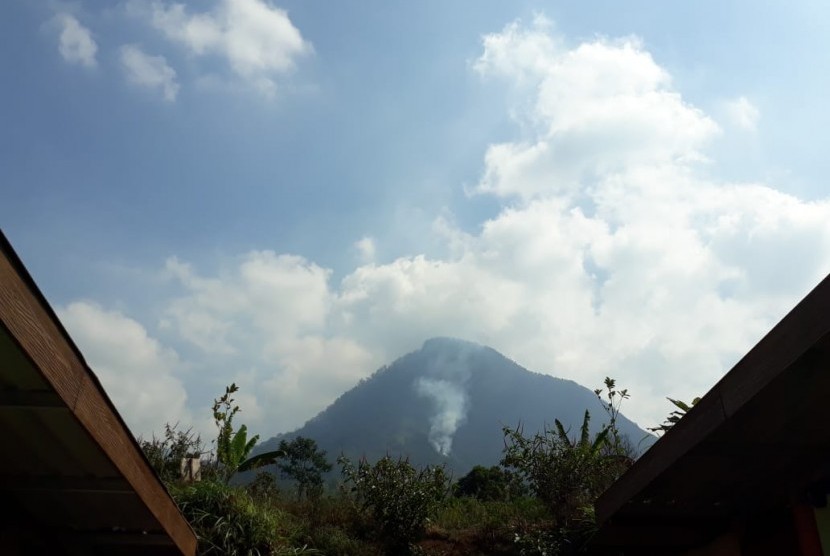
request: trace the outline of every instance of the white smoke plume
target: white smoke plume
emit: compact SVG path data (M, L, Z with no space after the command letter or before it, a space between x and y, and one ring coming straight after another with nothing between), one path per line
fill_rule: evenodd
M466 418L469 407L469 397L467 391L467 384L471 375L470 358L473 351L481 347L474 344L448 338L435 338L424 343L424 350L433 350L431 359L424 372L425 376L420 377L413 385L417 394L428 399L432 402L433 413L430 419L429 441L435 450L447 457L452 449L454 435Z
M438 452L445 456L450 454L452 447L453 437L457 429L465 418L468 404L468 398L463 385L444 379L422 378L416 382L416 390L418 394L429 398L433 401L435 412L430 420L429 441Z

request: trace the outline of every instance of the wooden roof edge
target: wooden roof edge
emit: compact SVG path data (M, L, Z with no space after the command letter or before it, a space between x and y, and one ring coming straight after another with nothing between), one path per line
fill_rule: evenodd
M179 510L165 486L153 469L134 436L107 394L99 380L68 333L2 230L0 231L0 321L30 361L66 404L78 421L129 483L172 540L185 556L195 555L197 541L194 531Z
M792 309L745 355L731 368L671 430L666 433L619 479L600 496L595 505L597 520L600 525L606 522L630 500L636 496L684 455L698 445L793 364L817 342L830 332L830 275L828 275Z

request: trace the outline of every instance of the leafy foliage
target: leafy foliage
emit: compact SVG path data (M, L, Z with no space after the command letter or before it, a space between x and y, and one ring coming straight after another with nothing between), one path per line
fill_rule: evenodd
M250 453L259 439L259 435L255 435L248 440L246 425L242 424L238 430L234 430L233 423L233 418L240 410L239 406L234 405L234 400L231 396L238 391L238 387L233 383L225 389L224 395L214 401L212 410L216 425L219 430L216 442L216 456L223 477L226 482L236 473L255 469L275 462L282 454L279 450L265 452L249 458Z
M256 475L252 481L246 485L246 489L255 499L267 501L272 500L278 497L280 492L275 478L272 472L260 471Z
M459 479L453 488L453 494L457 497L471 497L486 501L495 501L506 500L519 496L523 493L521 485L511 473L499 466L485 467L477 464L469 473Z
M528 535L517 535L517 541L528 542L522 553L533 554L530 545L548 547L538 553L560 553L567 548L575 551L590 534L593 527L593 504L597 497L627 469L633 461L627 443L616 428L616 421L622 401L629 398L627 390L617 391L615 381L607 377L605 381L607 403L602 398L603 389L594 390L610 418L609 423L591 439L590 432L590 412L586 410L578 437L571 438L567 429L556 419L554 428L526 437L520 426L515 429L505 428L505 447L502 465L522 478L532 491L547 507L553 519L553 525Z
M414 468L406 459L395 460L387 455L371 465L365 458L360 460L356 467L345 456L339 459L345 483L351 484L351 489L361 509L371 516L388 554L405 554L411 552L413 543L423 534L429 517L437 508L448 492L449 480L442 466L428 466L419 470Z
M608 424L592 435L589 410L575 435L560 421L533 436L525 436L521 427L504 429L504 448L501 466L477 466L454 485L454 497L447 499L450 482L444 466L416 468L407 460L384 456L374 464L363 458L355 464L341 456L343 484L337 495L322 491L322 474L332 469L314 439L301 437L281 442L278 450L249 458L258 436L249 437L245 424L236 429L232 420L240 410L232 398L238 387L232 383L212 407L218 430L215 455L202 463L204 482L183 485L179 478L181 459L205 454L199 436L168 424L162 437L140 442L149 460L169 485L170 490L200 539L199 555L271 556L314 553L341 554L345 556L392 554L446 554L565 555L581 553L596 526L592 506L598 495L631 464L633 452L616 427L621 404L628 398L628 390L617 390L615 381L607 377L603 389L594 390L609 418ZM237 471L254 468L274 461L285 478L297 481L298 497L282 497L272 473L260 473L248 486L231 486L228 481ZM689 407L674 403L683 412Z
M628 389L616 390L616 380L607 376L604 380L605 390L601 389L594 390L594 393L597 397L602 407L608 415L609 421L605 428L608 432L608 446L619 455L623 454L631 456L625 437L621 434L618 426L618 422L621 406L624 400L629 399ZM603 398L603 392L607 399L607 403Z
M694 406L700 401L701 397L696 397L688 404L682 401L670 398L666 398L677 408L671 412L664 422L664 423L656 427L647 429L652 432L665 433L669 431L674 425L678 423L683 416Z
M288 443L284 439L280 442L278 452L281 453L282 459L277 465L283 477L293 480L297 483L297 492L298 498L302 497L304 493L311 496L319 496L323 486L322 474L332 470L332 466L325 458L326 452L318 449L316 442L312 439L299 436Z
M199 538L199 554L203 556L214 555L241 556L262 556L278 554L285 548L278 540L284 537L280 528L282 517L280 512L257 503L243 490L232 487L220 482L206 481L187 485L173 487L172 493L182 512L188 520Z
M161 479L167 483L178 480L181 473L181 462L183 458L198 458L206 453L200 437L190 429L183 431L178 429L178 424L172 424L167 423L162 437L156 437L155 433L149 440L138 438L139 445L153 468L158 474Z

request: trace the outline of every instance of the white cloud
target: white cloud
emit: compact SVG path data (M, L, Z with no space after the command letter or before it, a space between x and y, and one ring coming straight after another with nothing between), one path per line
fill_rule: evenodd
M372 237L366 236L357 241L354 245L362 263L370 263L374 262L376 255L376 245L375 241Z
M123 45L120 50L121 63L129 82L142 87L160 90L165 100L171 103L175 100L179 90L179 86L176 80L176 73L163 56L156 56L148 55L135 45Z
M715 123L699 110L687 104L671 86L671 79L634 37L618 41L599 40L567 48L550 35L546 21L537 19L529 30L514 22L499 33L484 37L484 52L474 66L481 75L505 79L522 88L530 99L524 116L530 133L521 140L490 146L485 157L486 171L477 191L504 196L534 197L541 193L577 193L600 174L613 173L638 164L692 164L703 158L702 150L718 129Z
M725 103L726 114L732 124L737 127L749 131L756 131L760 116L760 111L748 98L742 96Z
M210 358L215 377L224 376L227 382L235 380L249 393L258 397L261 410L254 415L245 415L252 425L267 423L271 433L298 426L329 403L381 361L356 342L335 334L329 324L334 298L328 284L330 272L298 256L278 255L269 251L254 251L241 257L236 266L223 271L221 276L208 278L200 276L188 265L173 258L167 262L167 273L182 287L182 293L171 300L163 318L163 325Z
M544 20L527 27L517 23L484 38L484 51L474 67L486 78L504 80L515 89L514 103L506 108L519 117L515 139L488 148L477 192L503 200L502 210L470 234L441 219L434 232L452 254L438 259L416 254L381 264L369 259L333 284L331 271L301 257L264 251L250 252L213 274L204 274L173 258L166 268L181 290L165 303L164 321L172 335L186 341L209 376L238 379L255 398L260 430L279 432L301 424L362 376L435 335L457 336L489 344L531 369L570 378L593 388L608 374L634 394L625 412L646 426L659 423L668 411L664 396L687 398L703 393L830 269L830 200L804 201L763 184L727 183L712 178L707 161L707 142L721 131L709 116L682 99L668 75L636 39L595 40L567 47ZM357 246L370 253L365 237Z
M75 302L58 309L59 317L79 346L86 359L134 434L148 436L163 429L164 424L180 422L188 426L192 421L186 407L187 395L182 382L175 374L182 364L175 352L162 346L157 340L149 336L142 325L119 312L106 310L91 302Z
M149 12L135 3L133 11L148 13L152 25L168 38L185 46L193 56L215 55L225 59L232 72L266 95L272 95L276 90L278 77L294 70L297 58L312 52L311 44L304 40L299 30L292 24L287 12L262 0L219 0L211 11L190 14L184 4L155 2L150 5Z
M64 60L69 63L82 65L86 67L96 67L96 55L98 47L89 29L85 27L73 16L69 14L59 14L56 19L60 27L59 44L59 51Z

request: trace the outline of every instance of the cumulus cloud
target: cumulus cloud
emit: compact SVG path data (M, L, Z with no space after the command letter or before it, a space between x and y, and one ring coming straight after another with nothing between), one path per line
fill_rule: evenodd
M335 295L329 288L330 271L297 256L276 254L270 251L255 251L242 256L234 267L224 270L221 276L203 277L189 265L172 258L166 264L167 275L178 284L180 293L171 299L162 318L162 326L209 357L216 376L224 376L226 382L236 380L243 388L259 396L262 409L258 421L269 424L272 431L289 429L300 425L380 363L380 359L350 338L338 336L330 325Z
M265 94L272 95L276 90L278 77L294 70L298 58L311 52L312 48L291 21L286 11L273 6L262 0L219 0L209 12L190 13L184 4L155 2L148 5L133 3L132 10L146 15L153 26L169 39L182 45L194 56L214 55L224 59L233 73Z
M87 67L96 67L96 55L98 47L89 29L85 27L73 16L69 14L59 14L56 19L60 29L59 42L59 52L65 61L72 64L78 64Z
M165 423L192 423L186 406L187 396L184 385L176 373L182 365L175 351L164 347L155 339L150 336L141 324L117 311L109 311L92 302L78 301L58 310L59 317L79 346L90 366L101 381L105 389L134 434L148 436L154 432L161 431Z
M500 32L484 37L484 51L474 66L482 76L500 78L526 90L528 106L523 115L532 133L520 140L490 146L485 156L485 174L478 188L479 192L528 198L543 194L578 192L600 175L613 173L635 165L652 164L689 164L704 159L702 150L718 129L717 125L699 110L687 104L672 87L669 74L657 64L635 37L615 41L599 40L567 48L550 35L547 22L538 18L529 29L515 22Z
M366 236L360 239L354 245L362 263L370 263L375 261L376 253L376 244L374 238Z
M418 254L385 261L366 261L334 284L331 271L302 257L265 251L250 252L210 274L172 258L165 269L179 291L166 301L162 323L172 335L193 348L205 368L229 381L237 375L256 397L263 422L274 432L296 427L377 366L418 346L430 336L456 336L488 344L529 368L596 386L609 374L634 394L625 412L644 425L658 424L668 411L664 396L687 398L703 393L830 269L830 200L805 201L762 183L731 183L712 178L707 145L721 130L709 116L683 99L669 75L635 38L599 39L570 45L543 19L530 24L514 23L483 39L483 52L473 67L483 78L501 81L515 91L506 109L517 118L514 138L488 147L475 194L495 196L504 206L471 233L442 220L435 234L450 247L441 259ZM445 412L447 419L433 423L439 433L458 425L453 413ZM464 392L453 392L437 410L458 406ZM427 383L422 392L432 398L438 386Z
M737 127L749 131L756 131L760 116L760 111L747 97L742 96L725 103L726 112L727 116L732 124Z
M456 256L435 261L422 256L402 258L385 265L358 268L344 279L338 301L359 325L353 331L362 341L408 348L405 336L458 335L491 344L527 366L594 385L606 374L616 376L641 396L629 411L643 423L655 423L665 411L663 395L690 397L704 392L779 318L830 270L830 201L802 201L764 184L726 183L708 178L706 145L721 131L711 118L684 100L666 73L636 39L596 40L568 47L545 20L538 20L528 27L517 22L483 39L483 53L474 66L484 78L503 80L520 93L510 110L517 115L517 138L488 148L477 193L506 198L505 208L473 235L455 230Z
M127 79L131 83L146 88L159 90L166 102L174 102L180 88L176 79L176 73L163 56L155 56L147 54L136 45L123 45L120 50L120 60Z

